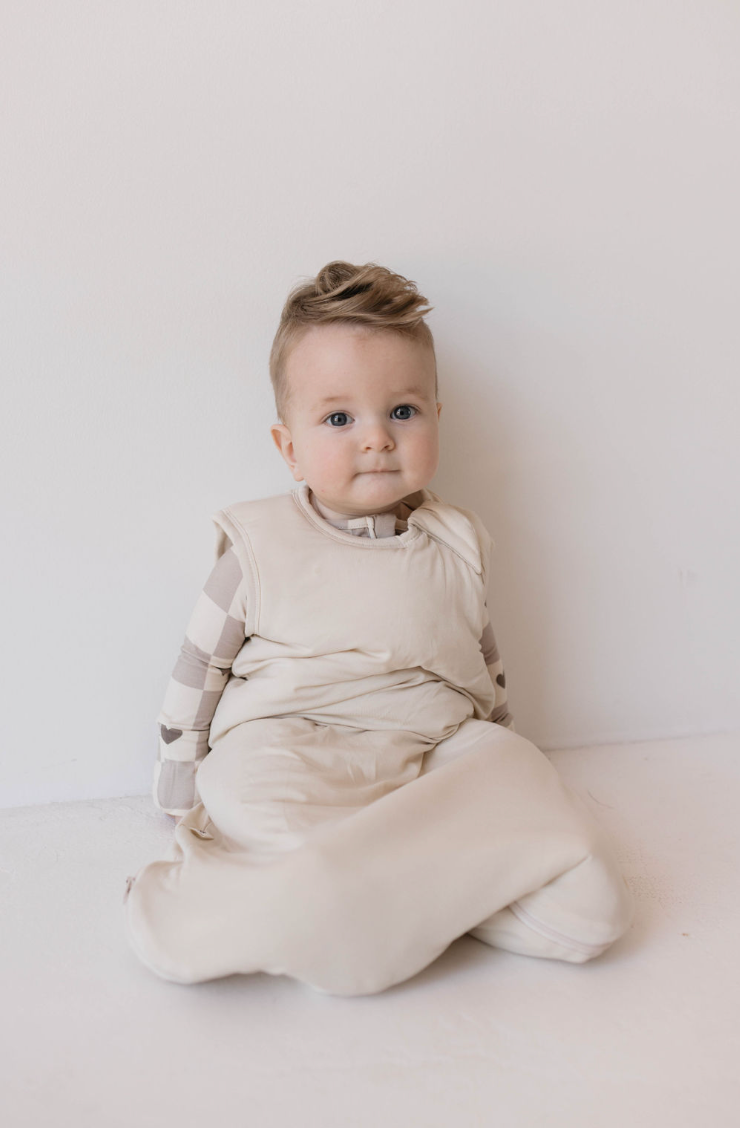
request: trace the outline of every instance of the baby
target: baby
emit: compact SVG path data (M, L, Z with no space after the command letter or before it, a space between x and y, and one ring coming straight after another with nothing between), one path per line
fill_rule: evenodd
M242 971L289 975L322 992L347 995L375 993L420 971L463 933L518 954L584 962L604 952L631 924L634 903L607 837L540 750L515 732L486 599L492 539L476 512L446 502L427 487L438 466L440 411L434 343L424 316L431 308L412 282L382 267L334 261L289 294L271 352L270 370L279 420L270 433L298 486L287 493L232 504L216 513L216 563L195 606L159 717L160 739L153 788L154 804L179 820L168 856L128 878L124 899L128 940L143 963L163 978L189 984Z

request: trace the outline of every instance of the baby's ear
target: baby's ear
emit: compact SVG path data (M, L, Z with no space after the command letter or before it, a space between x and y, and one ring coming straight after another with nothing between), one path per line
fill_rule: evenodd
M271 425L270 432L274 442L281 454L283 453L283 443L292 441L289 430L285 424L278 423Z
M276 445L281 455L288 466L295 481L304 481L303 476L297 465L297 461L294 454L293 443L292 437L289 429L286 424L278 423L271 426L271 434Z

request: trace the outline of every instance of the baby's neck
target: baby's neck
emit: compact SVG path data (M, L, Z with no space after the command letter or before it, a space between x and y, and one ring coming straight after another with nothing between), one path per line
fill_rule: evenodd
M345 521L356 518L359 515L346 513L332 509L319 501L313 491L309 489L309 500L316 510L329 521ZM391 512L398 517L405 517L410 508L403 501L399 501L395 506L382 512Z

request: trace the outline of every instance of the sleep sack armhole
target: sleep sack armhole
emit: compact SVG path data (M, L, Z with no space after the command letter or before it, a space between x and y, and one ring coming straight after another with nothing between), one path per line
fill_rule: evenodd
M481 567L481 578L484 592L487 593L491 559L496 543L478 514L473 510L464 510L474 528L479 544Z
M245 620L245 637L250 637L258 629L259 609L259 585L257 568L249 541L246 533L230 514L228 508L217 511L211 518L216 527L215 563L229 548L233 547L241 568L244 586Z

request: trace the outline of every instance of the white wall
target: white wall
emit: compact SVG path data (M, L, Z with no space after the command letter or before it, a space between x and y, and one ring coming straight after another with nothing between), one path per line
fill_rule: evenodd
M234 501L289 490L294 483L268 435L275 415L267 371L268 350L288 288L333 258L380 262L414 279L436 308L429 319L438 347L443 455L432 489L480 512L497 542L490 602L519 731L545 748L728 730L739 727L738 350L740 7L717 0L514 0L450 3L438 0L98 3L4 3L0 50L4 95L1 195L2 365L5 400L5 597L2 801L5 805L146 792L156 751L156 716L195 600L214 558L211 512Z

